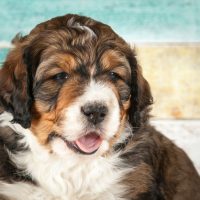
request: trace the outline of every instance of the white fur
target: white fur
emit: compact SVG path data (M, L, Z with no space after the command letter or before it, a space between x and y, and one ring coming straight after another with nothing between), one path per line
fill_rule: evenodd
M19 182L11 184L0 181L0 196L1 194L11 199L12 200L50 200L56 200L55 198L50 195L41 188L34 186L33 185L21 182Z
M11 184L0 182L0 193L14 200L105 200L122 200L121 196L122 196L125 189L119 182L125 174L129 171L129 167L123 166L118 154L114 153L113 155L103 156L96 155L86 156L82 155L78 156L74 156L75 154L70 154L58 156L57 152L51 153L41 145L38 142L36 137L27 129L23 129L20 125L11 123L7 121L8 120L12 119L10 114L4 113L0 118L0 126L9 126L18 133L22 134L25 138L20 141L28 146L30 150L16 154L10 154L12 161L15 162L18 167L22 169L28 174L37 182L38 186L34 186L28 183L15 183ZM2 121L5 117L7 122ZM58 144L61 141L57 140Z
M96 154L101 154L107 151L109 147L108 141L115 135L119 128L120 124L120 110L118 101L115 94L109 86L105 84L100 82L96 82L92 80L85 89L84 94L78 98L72 105L65 109L65 120L63 120L63 136L69 141L75 141L83 135L87 133L87 131L91 131L93 130L88 130L86 117L81 113L81 107L88 103L98 102L102 103L108 107L108 113L106 117L102 123L100 130L98 130L104 139L103 143Z

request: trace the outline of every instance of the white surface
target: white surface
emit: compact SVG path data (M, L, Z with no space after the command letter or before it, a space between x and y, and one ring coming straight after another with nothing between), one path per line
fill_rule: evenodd
M152 120L151 123L160 131L166 136L171 139L171 140L185 151L193 162L199 173L200 175L200 120Z
M4 41L0 41L0 48L12 48L13 46L10 42Z

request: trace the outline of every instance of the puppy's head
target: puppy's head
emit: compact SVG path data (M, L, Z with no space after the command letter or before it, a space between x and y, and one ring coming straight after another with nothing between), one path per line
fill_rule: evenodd
M40 143L48 148L53 152L60 154L64 154L73 152L81 154L92 154L96 152L103 154L115 145L129 122L133 128L139 128L145 120L145 113L152 100L148 84L141 74L141 70L138 65L133 51L126 42L117 35L110 27L106 25L88 18L75 15L68 15L56 18L38 25L32 30L30 34L22 38L18 38L15 42L16 47L10 52L0 72L0 101L5 110L13 113L14 121L19 123L26 128L30 128Z

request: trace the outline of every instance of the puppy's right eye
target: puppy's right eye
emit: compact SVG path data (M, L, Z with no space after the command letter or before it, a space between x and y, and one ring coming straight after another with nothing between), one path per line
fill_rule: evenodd
M64 72L60 72L62 73L59 73L53 76L52 79L56 80L57 81L62 81L68 78L69 77L68 73Z

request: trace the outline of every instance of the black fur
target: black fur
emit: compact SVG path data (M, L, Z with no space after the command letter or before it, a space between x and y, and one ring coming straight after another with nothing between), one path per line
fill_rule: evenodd
M30 150L22 144L19 143L19 142L23 137L17 133L12 130L11 128L7 127L0 127L0 173L0 180L7 181L5 182L24 181L32 181L31 177L24 173L22 169L17 168L15 164L11 161L9 155L8 156L8 151L12 153L13 154L15 154Z

